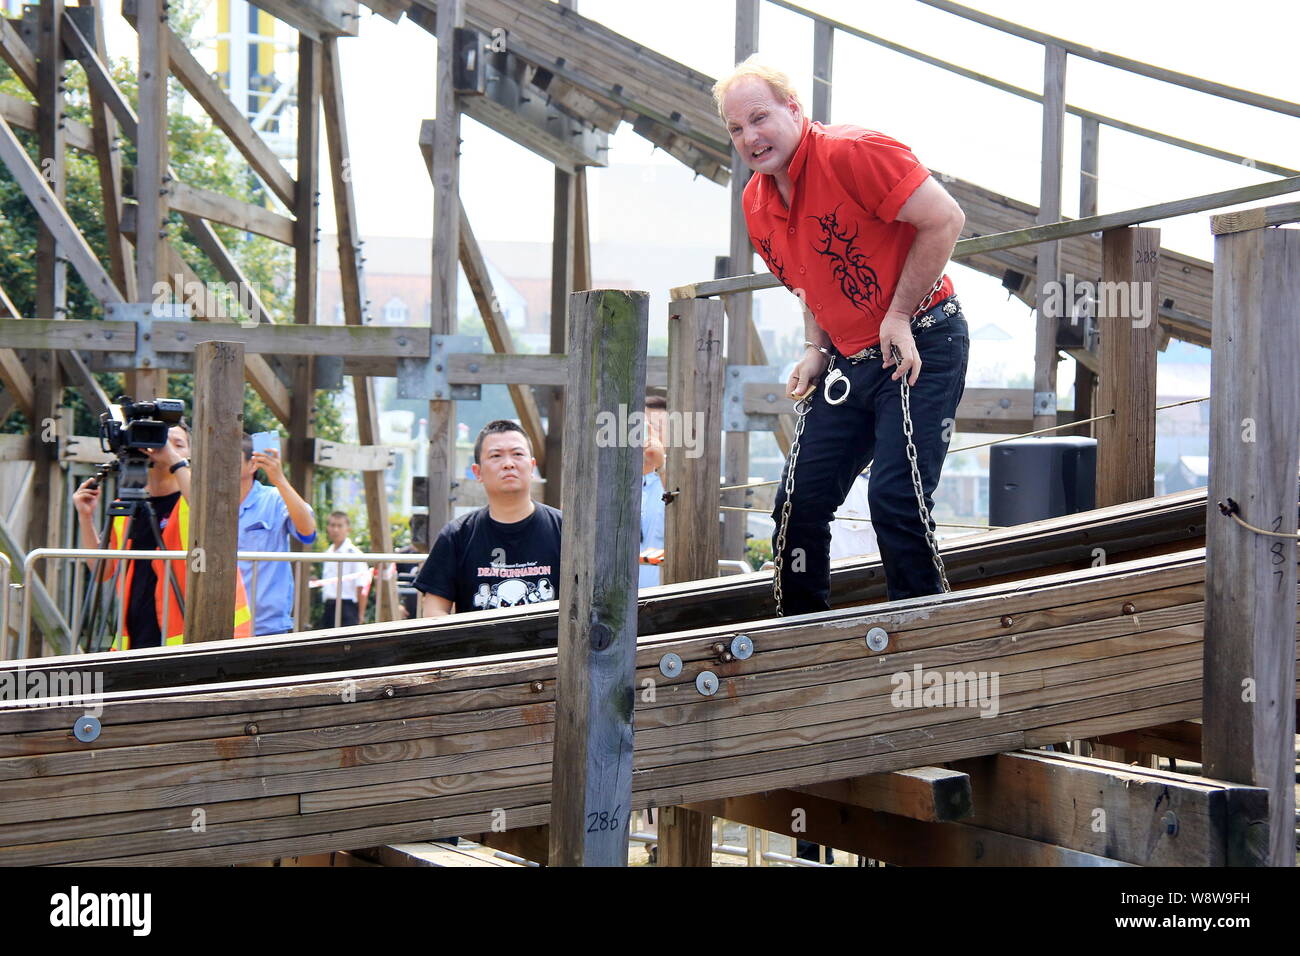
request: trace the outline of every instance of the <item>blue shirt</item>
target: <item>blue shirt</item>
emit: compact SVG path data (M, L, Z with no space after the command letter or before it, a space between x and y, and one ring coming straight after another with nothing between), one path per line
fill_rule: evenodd
M305 544L316 541L316 533L305 537L296 531L282 497L275 488L255 481L240 506L238 524L238 551L289 552L289 533ZM254 603L254 635L286 633L293 630L294 586L293 563L281 561L258 561L257 588L254 596L252 585L253 562L239 561L239 566L250 601Z
M663 492L663 485L657 472L653 471L643 476L641 510L641 536L640 551L652 548L662 549L664 545L664 532L665 504L662 498ZM639 587L651 587L661 584L661 566L657 565L639 564Z

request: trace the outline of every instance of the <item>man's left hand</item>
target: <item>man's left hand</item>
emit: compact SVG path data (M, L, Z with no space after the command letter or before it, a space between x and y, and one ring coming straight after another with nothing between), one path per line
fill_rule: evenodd
M893 355L893 348L896 347L901 357L901 361L897 363L897 369L891 377L891 381L897 381L906 375L909 387L915 384L919 376L922 364L911 330L910 317L897 313L891 312L883 319L880 330L880 346L883 359L883 367L888 368L896 364Z
M265 471L268 480L272 485L279 486L286 481L282 465L279 459L279 453L274 449L268 449L261 452L254 452L251 457L252 464Z

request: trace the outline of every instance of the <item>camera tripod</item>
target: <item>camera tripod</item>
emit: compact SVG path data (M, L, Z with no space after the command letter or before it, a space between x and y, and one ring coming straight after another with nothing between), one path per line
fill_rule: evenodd
M149 522L158 550L164 550L161 526L145 488L145 473L148 463L116 460L104 466L95 477L96 487L112 472L121 470L123 474L115 498L109 503L105 520L99 536L99 550L109 551L113 523L118 517L126 518L120 542L122 551L130 549L132 531L142 512ZM80 619L89 630L86 645L87 652L98 652L108 649L113 644L113 636L124 633L130 594L121 594L119 587L125 561L117 560L111 579L98 581L98 561L111 559L96 559L92 564L92 580L84 598ZM184 598L169 561L164 563L163 573L169 582L172 595L182 616L185 612ZM160 640L165 643L168 629L170 605L164 597L160 627Z

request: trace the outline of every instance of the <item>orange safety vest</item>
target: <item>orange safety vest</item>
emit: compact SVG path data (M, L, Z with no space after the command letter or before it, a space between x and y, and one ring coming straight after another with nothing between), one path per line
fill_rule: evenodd
M187 560L168 561L158 560L151 561L156 576L155 607L161 633L163 628L165 606L167 633L163 633L163 644L168 645L184 644L184 617L173 590L167 583L164 564L170 563L173 578L183 599L186 593ZM185 551L189 528L190 508L184 496L180 496L171 514L162 525L162 551ZM236 603L232 634L236 638L252 637L252 621L242 577L236 572ZM138 560L127 561L126 572L119 576L118 595L124 607L129 598L134 571ZM117 517L113 519L111 547L115 550L127 550L125 539L127 517ZM123 633L116 635L110 650L128 650L131 646L129 627L123 615Z

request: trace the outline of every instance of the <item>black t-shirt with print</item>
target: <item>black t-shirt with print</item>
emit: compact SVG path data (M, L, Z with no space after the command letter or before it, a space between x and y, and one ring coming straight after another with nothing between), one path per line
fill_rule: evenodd
M448 523L440 533L414 584L418 590L452 600L458 613L524 605L557 600L561 547L561 511L544 504L535 502L533 514L519 522L503 523L491 518L485 506Z

